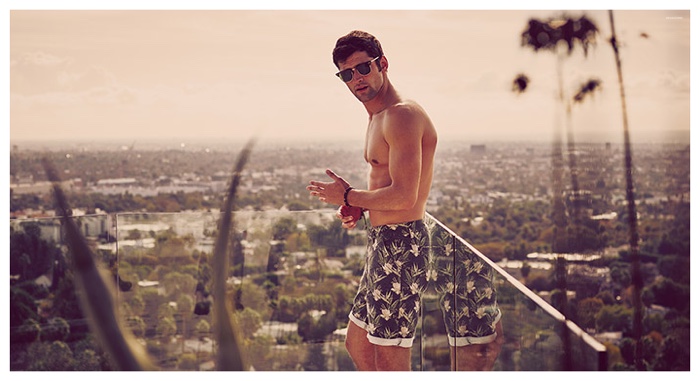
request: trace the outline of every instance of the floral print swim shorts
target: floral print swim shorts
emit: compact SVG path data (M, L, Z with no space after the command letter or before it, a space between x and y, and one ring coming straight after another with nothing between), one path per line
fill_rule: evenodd
M488 265L462 240L449 233L444 229L432 227L431 241L430 264L429 268L430 292L436 292L439 302L448 336L450 346L461 346L490 343L496 339L496 326L502 316L497 300L497 293L493 283L494 271L492 267Z
M430 248L430 236L422 219L406 223L385 225L368 228L368 243L366 260L358 291L349 316L350 320L367 331L368 340L374 345L389 346L411 347L415 336L416 327L420 317L421 297L427 286L427 277L426 273Z

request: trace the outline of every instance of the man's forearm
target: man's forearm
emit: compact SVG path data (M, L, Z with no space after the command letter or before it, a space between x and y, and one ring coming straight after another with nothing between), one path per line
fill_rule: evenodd
M400 189L393 186L390 186L373 190L363 190L353 189L347 193L347 203L352 206L360 207L364 209L371 210L389 211L408 210L414 207L417 200L417 190Z

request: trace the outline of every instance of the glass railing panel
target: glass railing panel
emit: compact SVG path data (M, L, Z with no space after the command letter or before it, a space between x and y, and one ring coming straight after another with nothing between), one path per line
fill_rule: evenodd
M119 310L126 324L159 368L169 370L173 369L190 368L196 364L198 369L212 359L201 354L212 353L214 347L211 338L211 319L198 319L194 313L196 302L196 285L202 272L198 266L199 259L211 254L211 232L216 231L216 215L207 213L149 214L117 214L117 240L115 246L115 254L118 258L118 268L120 280L131 284L132 288L120 290L117 298Z
M355 370L344 346L348 312L360 278L366 249L366 231L361 227L348 231L339 226L332 210L296 212L272 211L239 211L234 214L234 228L229 247L228 295L242 331L244 352L254 370ZM116 305L126 324L159 368L166 370L214 370L216 347L211 318L211 270L219 213L127 214L74 217L97 261L113 281ZM412 352L412 370L467 370L485 365L461 361L476 356L468 351L480 345L451 350L448 337L466 328L450 315L460 295L479 291L471 297L472 309L477 320L490 317L488 307L495 300L501 313L502 339L494 359L484 362L489 370L597 370L606 368L605 348L586 334L520 282L429 215L425 221L431 231L429 285L422 304L423 314ZM31 364L26 348L40 337L30 337L35 330L47 340L55 335L64 335L73 351L83 353L88 347L99 353L78 305L72 283L60 275L71 257L63 241L60 219L11 220L11 235L16 232L41 238L46 244L35 259L24 250L19 235L11 239L12 289L16 291L22 277L36 279L40 277L21 271L21 264L30 260L47 274L47 289L62 296L49 298L49 291L37 296L40 327L12 325L24 317L11 318L11 356L12 370L41 369L44 365ZM108 361L75 354L70 370L109 369Z
M500 351L502 339L497 332L500 328L501 313L497 303L497 290L494 283L494 270L447 229L428 215L425 221L431 233L431 250L429 271L431 284L425 298L423 328L425 337L423 370L493 370Z
M362 230L350 234L335 223L332 211L294 212L235 212L229 255L228 297L235 311L243 337L242 344L249 363L257 370L354 370L345 350L342 331L336 332L337 327L346 325L353 289L351 284L359 280L360 256L352 254L352 243L365 242ZM214 238L217 231L218 213L180 213L176 214L123 214L118 216L118 249L120 276L135 285L134 291L120 294L120 305L125 317L162 369L178 369L183 361L196 362L198 369L212 369L217 342L213 335L210 308L211 272Z
M495 301L501 314L503 334L503 342L499 345L491 345L491 353L499 353L495 361L470 362L462 359L475 355L466 347L452 351L446 338L438 339L435 335L425 338L426 345L423 349L424 368L471 370L485 366L495 370L606 370L606 355L604 346L597 342L571 322L566 320L562 314L485 256L463 239L457 236L442 224L428 215L431 230L433 263L437 273L436 287L426 297L424 308L426 312L423 320L424 332L449 310L445 331L459 332L460 328L455 319L454 305L458 305L460 298L470 303L470 313L475 315L470 322L472 327L488 327L493 321Z

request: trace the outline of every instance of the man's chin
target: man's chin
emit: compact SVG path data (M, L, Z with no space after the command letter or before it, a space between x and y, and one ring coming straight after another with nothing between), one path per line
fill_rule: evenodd
M377 94L374 92L364 92L362 93L354 93L355 97L360 101L364 103L368 102L375 98Z

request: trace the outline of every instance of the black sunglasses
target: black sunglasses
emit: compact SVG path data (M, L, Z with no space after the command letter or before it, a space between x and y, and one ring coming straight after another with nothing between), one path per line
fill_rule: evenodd
M353 78L353 73L356 69L359 74L364 75L370 74L371 68L371 63L380 58L382 56L378 56L373 59L364 63L358 64L354 68L350 68L340 71L335 74L337 76L344 82L350 82Z

